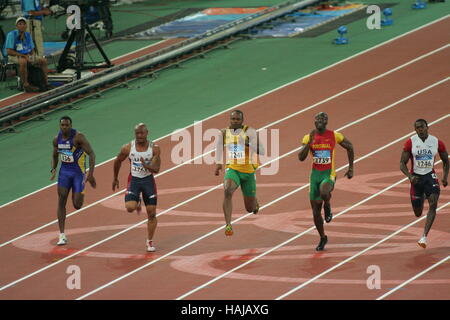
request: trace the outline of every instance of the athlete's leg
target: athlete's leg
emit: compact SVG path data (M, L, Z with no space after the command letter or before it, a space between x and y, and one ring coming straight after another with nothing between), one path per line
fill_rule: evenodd
M429 210L428 210L426 222L424 230L424 236L426 237L428 234L430 230L435 219L437 206L439 197L439 193L432 193L428 198L429 206Z
M256 213L259 206L256 197L254 197L244 196L244 202L246 210L246 211L250 213L251 212Z
M424 190L423 185L422 185L419 180L419 183L413 184L411 184L410 191L411 204L412 204L413 211L416 217L420 217L422 214L424 206Z
M323 225L324 223L323 218L321 214L322 204L323 200L310 200L311 205L313 213L314 223L319 234L321 238L325 237L325 234Z
M82 207L84 200L84 193L79 192L75 193L76 192L72 191L72 200L74 208L78 210L79 209Z
M125 199L125 206L126 210L130 213L136 210L139 204L141 189L141 187L138 178L133 177L130 175L128 179L127 192L126 190Z
M256 197L256 180L255 173L250 173L252 174L240 174L245 178L242 178L241 183L241 188L243 195L245 207L247 212L251 212L255 214L259 211L259 205L258 201Z
M78 210L82 207L84 199L85 180L85 174L79 173L81 174L74 174L73 176L72 197L72 201L74 208Z
M137 209L138 203L138 201L130 200L132 201L126 201L125 204L126 210L130 213Z
M233 194L236 190L238 187L234 180L230 179L225 179L224 184L224 192L223 209L226 225L231 224L232 204L232 198Z
M157 226L156 209L156 205L146 205L146 209L148 217L147 227L148 239L148 240L152 240Z
M334 185L330 180L326 180L320 184L320 189L319 187L320 192L320 196L321 198L324 202L323 207L324 205L325 220L327 223L331 222L332 218L331 207L330 201L331 197L331 193L334 189Z
M60 233L64 233L65 228L66 210L66 205L70 189L66 188L67 187L58 186L58 207L57 212L58 222Z

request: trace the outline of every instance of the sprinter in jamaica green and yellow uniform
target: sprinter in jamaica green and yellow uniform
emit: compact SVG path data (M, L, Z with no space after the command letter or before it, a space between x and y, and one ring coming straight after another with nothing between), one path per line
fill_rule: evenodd
M233 235L233 230L231 225L232 203L232 195L240 185L243 194L245 206L247 211L256 214L260 208L256 196L256 183L255 172L258 166L258 154L263 155L264 151L263 147L260 143L256 130L243 124L244 118L242 111L238 110L233 110L230 116L230 127L221 130L221 136L218 140L216 150L216 162L215 175L218 176L223 167L224 159L225 158L226 169L224 179L224 194L223 209L226 223L225 230L225 234L229 236ZM225 157L223 152L225 148Z
M312 130L309 134L305 135L302 141L302 146L298 155L300 161L304 161L310 152L313 159L312 169L310 177L310 201L313 212L314 220L315 225L320 235L320 240L319 244L316 248L317 251L323 251L328 239L324 232L323 219L321 214L322 202L324 207L325 219L327 223L331 222L332 216L330 203L331 195L336 180L335 163L335 147L337 143L347 150L349 165L348 171L345 174L349 180L353 177L353 167L354 153L352 143L340 133L336 131L327 130L328 116L325 112L320 112L315 117L315 125L316 129Z

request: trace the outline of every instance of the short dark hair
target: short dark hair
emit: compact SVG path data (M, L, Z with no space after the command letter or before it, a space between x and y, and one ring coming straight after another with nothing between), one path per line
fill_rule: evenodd
M70 123L71 125L72 123L72 119L68 116L64 116L60 118L60 122L64 120L68 120Z
M231 113L236 113L240 114L243 119L244 117L244 115L242 111L237 109L235 110L234 110L230 113L233 114Z
M428 126L428 124L426 120L424 119L418 119L413 123L416 124L418 122L423 122L426 126L427 128Z

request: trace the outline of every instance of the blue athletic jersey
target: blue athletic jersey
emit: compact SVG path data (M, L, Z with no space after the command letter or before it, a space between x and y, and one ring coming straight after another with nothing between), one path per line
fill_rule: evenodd
M7 58L7 48L12 49L22 54L30 54L35 47L30 33L25 31L23 40L19 38L20 34L17 29L11 31L7 34L5 42L2 49L3 56Z
M86 153L80 148L75 147L74 142L74 138L77 132L75 129L71 129L71 133L69 139L64 140L62 136L62 132L60 131L57 138L57 142L58 152L60 156L61 163L61 167L60 171L67 171L76 172L84 174L86 170Z

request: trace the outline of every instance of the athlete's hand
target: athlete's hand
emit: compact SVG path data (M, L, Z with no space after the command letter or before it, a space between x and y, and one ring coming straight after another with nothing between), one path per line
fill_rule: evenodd
M112 190L115 191L116 187L118 190L119 186L119 181L118 179L114 179L112 185Z
M413 184L417 184L415 183L419 182L419 177L417 176L411 176L407 178L409 179L409 181Z
M413 175L414 176L410 176L409 179L412 184L416 184L417 183L419 179L418 177Z
M221 170L222 170L222 164L217 164L215 170L215 175L217 176L219 175Z
M447 187L448 183L447 179L443 179L441 180L444 187Z
M52 169L51 171L51 175L50 180L53 181L55 179L56 175L56 169Z
M93 175L90 174L89 173L85 179L85 183L87 180L93 188L96 188L96 181Z
M151 170L149 169L147 164L146 163L144 158L142 157L141 156L140 160L143 167L145 169L149 171Z
M314 138L316 131L316 129L314 129L310 132L309 139L309 143L307 144L312 145L313 143Z
M353 176L353 167L350 167L347 171L344 176L345 176L349 179L351 179Z

